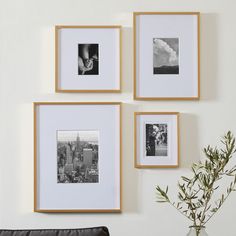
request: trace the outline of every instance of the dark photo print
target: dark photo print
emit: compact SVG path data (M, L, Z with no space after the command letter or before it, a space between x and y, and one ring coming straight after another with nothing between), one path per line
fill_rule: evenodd
M168 154L168 139L167 134L168 136L167 128L168 130L167 124L146 124L146 156L167 156Z
M99 73L99 45L97 44L78 44L78 75L98 75Z
M153 41L153 73L156 74L179 74L179 39L177 38L154 38Z
M98 164L99 156L98 131L57 131L57 183L99 183L99 171Z

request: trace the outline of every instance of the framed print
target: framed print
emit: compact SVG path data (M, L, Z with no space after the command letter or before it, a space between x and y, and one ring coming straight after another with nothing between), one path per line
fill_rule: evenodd
M121 212L121 179L120 175L121 169L121 103L83 103L43 102L41 103L34 103L34 143L35 147L34 156L34 212Z
M200 98L200 35L200 13L196 12L187 12L183 13L179 12L137 12L133 14L134 34L134 99L139 100L196 100Z
M135 168L171 168L178 167L179 157L179 113L175 112L136 112L134 115L134 122L135 126L134 131L135 132L134 137L135 143L134 147L135 159Z
M121 90L121 26L55 26L55 37L56 41L55 43L56 61L55 84L56 92L120 92Z

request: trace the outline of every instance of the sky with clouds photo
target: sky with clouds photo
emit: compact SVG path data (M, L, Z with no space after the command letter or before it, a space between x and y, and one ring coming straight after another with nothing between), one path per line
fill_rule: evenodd
M174 66L179 65L179 39L177 38L154 38L153 41L153 65L155 69L155 67L168 66Z

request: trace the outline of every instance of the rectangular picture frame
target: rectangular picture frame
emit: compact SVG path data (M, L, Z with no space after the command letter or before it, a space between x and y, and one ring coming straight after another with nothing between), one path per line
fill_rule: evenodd
M57 25L55 28L55 91L59 93L121 93L121 84L122 70L121 66L122 50L122 45L121 41L122 35L122 27L119 25Z
M121 103L117 102L35 102L34 105L34 212L42 212L55 213L59 212L98 213L120 213L122 208L121 193L122 189L121 176L121 136ZM113 118L108 120L103 118L108 115ZM96 121L93 117L97 117Z
M200 98L200 12L133 12L133 19L134 57L134 72L133 83L134 91L133 96L135 100L199 100Z
M180 152L179 143L179 112L135 112L134 115L134 164L135 168L177 168L179 165Z

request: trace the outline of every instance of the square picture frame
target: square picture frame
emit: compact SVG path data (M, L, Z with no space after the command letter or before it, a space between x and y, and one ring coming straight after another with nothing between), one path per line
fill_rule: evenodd
M121 103L117 102L100 102L36 102L34 105L34 212L78 212L117 213L121 212L121 141ZM105 118L109 116L109 120Z
M134 100L200 100L200 12L133 12L133 19L134 55Z
M55 91L59 93L121 93L121 79L122 75L121 66L121 47L122 27L119 25L99 26L85 25L75 26L57 25L55 28Z
M135 168L177 168L179 165L179 112L134 112L134 162Z

